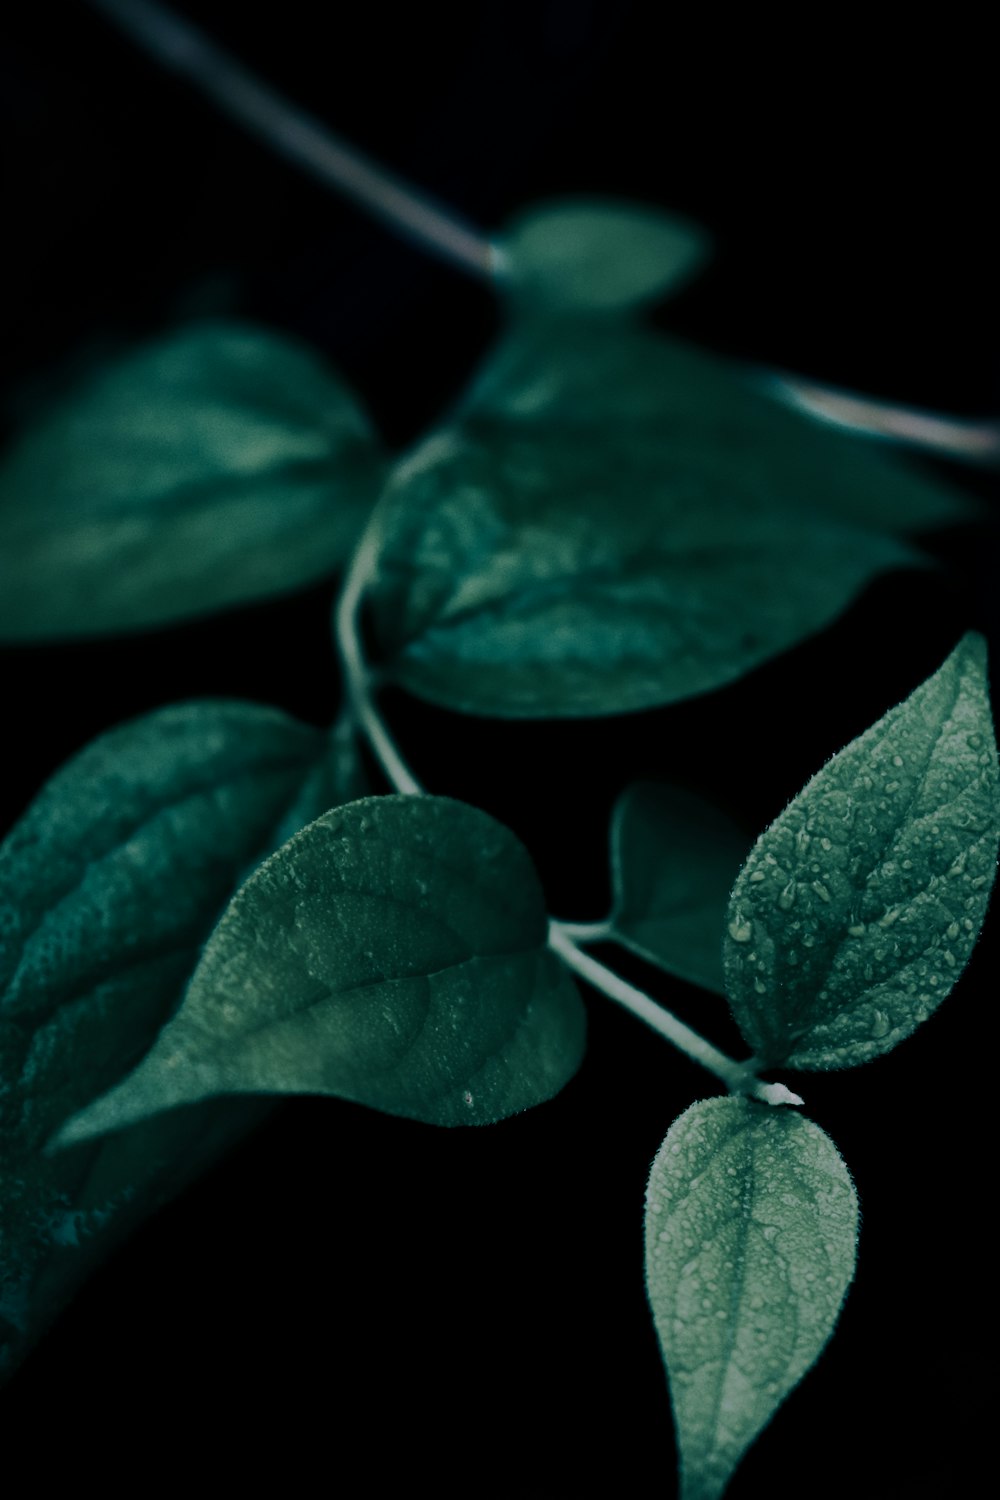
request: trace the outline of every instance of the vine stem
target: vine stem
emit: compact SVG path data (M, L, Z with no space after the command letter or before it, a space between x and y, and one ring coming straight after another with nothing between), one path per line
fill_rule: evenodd
M719 1078L731 1092L749 1095L771 1105L802 1105L802 1099L781 1084L763 1082L755 1077L755 1058L740 1063L724 1054L661 1005L580 949L579 942L598 941L610 934L608 923L571 923L549 919L548 947L579 976L642 1020L681 1051ZM376 509L355 551L335 611L335 635L344 675L349 714L368 742L391 786L404 795L423 795L426 791L407 765L377 707L360 640L359 613L364 591L375 571L380 539L380 511Z
M454 210L441 208L339 137L327 125L315 119L263 83L198 29L152 0L88 0L94 6L148 51L160 64L189 79L227 113L277 151L418 244L474 276L490 279L502 269L503 254L488 237L460 221Z
M571 924L550 921L548 944L574 972L650 1026L691 1059L715 1075L734 1093L746 1094L770 1105L802 1105L802 1099L781 1084L762 1082L755 1077L756 1058L740 1063L723 1053L673 1014L582 950L570 936Z
M507 266L503 248L487 235L463 221L452 208L433 203L425 193L402 180L337 136L331 129L264 84L198 29L153 0L88 0L91 4L165 67L187 78L226 112L273 149L353 201L418 246L489 283L502 279ZM1000 422L943 416L832 388L793 374L764 371L764 388L776 399L855 432L890 440L969 462L996 462L1000 457Z

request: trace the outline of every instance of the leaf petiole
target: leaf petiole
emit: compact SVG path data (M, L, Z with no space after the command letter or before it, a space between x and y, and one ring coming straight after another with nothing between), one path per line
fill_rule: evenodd
M582 951L572 936L573 925L550 920L548 943L550 947L576 974L645 1022L686 1055L719 1078L733 1094L749 1096L771 1105L802 1105L802 1099L781 1084L767 1083L757 1079L754 1072L756 1058L740 1063L724 1054L668 1010L589 955Z

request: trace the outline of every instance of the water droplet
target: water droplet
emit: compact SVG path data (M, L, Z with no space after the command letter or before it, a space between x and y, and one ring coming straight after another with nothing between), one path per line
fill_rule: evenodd
M786 911L790 909L794 903L796 891L796 881L790 880L783 888L777 898L777 904L779 908Z
M820 841L821 848L826 852L829 852L832 848L832 843L830 839L824 836Z
M808 851L811 841L809 834L804 827L798 830L796 837L796 844L799 854L803 855Z
M474 1106L474 1099L472 1093L467 1090L463 1094L463 1103L470 1108Z
M847 928L848 935L855 937L861 937L865 935L866 927L864 923L855 923Z
M885 784L884 790L886 794L893 794L900 789L901 782L894 780Z
M958 921L952 921L946 930L946 936L951 940L958 938L960 934L960 927Z
M750 883L758 883L764 881L766 877L765 872L756 869L749 877Z
M761 994L765 993L767 986L758 976L754 981L754 989L756 993Z
M888 1015L884 1012L879 1010L875 1010L873 1016L871 1027L871 1033L873 1037L880 1038L885 1036L889 1032L891 1024Z
M956 959L954 954L949 950L945 950L942 955L945 964L949 967L954 968L956 965Z
M892 757L892 763L895 767L899 768L903 766L904 760L902 756L897 754Z
M737 944L751 941L753 929L752 922L746 921L739 913L729 925L728 929L731 937Z
M887 909L879 920L880 927L888 927L898 920L903 910L901 904Z
M969 747L975 750L980 749L983 743L983 738L979 733L974 733L967 736L967 743Z
M969 884L971 889L976 890L983 889L988 883L989 877L982 875L972 879Z
M831 899L830 893L826 886L821 882L817 880L812 882L812 889L821 900L828 903Z

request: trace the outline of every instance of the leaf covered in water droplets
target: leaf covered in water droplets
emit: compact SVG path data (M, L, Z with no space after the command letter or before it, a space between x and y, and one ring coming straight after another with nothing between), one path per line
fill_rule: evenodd
M113 728L84 748L51 778L0 847L0 1209L0 1375L11 1370L86 1273L129 1227L203 1167L260 1112L245 1102L189 1111L56 1157L44 1156L43 1145L68 1114L90 1103L134 1068L180 1000L202 946L235 887L261 857L338 800L357 793L359 777L351 745L255 703L202 700L169 706Z
M579 313L621 311L681 287L701 266L709 253L709 235L694 223L654 208L629 202L597 198L548 202L530 208L508 226L500 242L505 259L506 291L520 303Z
M381 458L368 420L351 392L308 348L253 325L219 321L185 326L99 370L19 438L0 468L0 638L25 641L113 632L157 625L293 590L318 580L342 564L363 525L381 482Z
M547 948L547 921L541 888L526 850L506 828L472 807L445 798L387 796L360 800L322 816L277 851L238 892L207 944L180 1010L134 1074L68 1124L60 1141L78 1140L185 1103L228 1092L313 1093L339 1095L387 1112L442 1125L487 1124L548 1099L568 1081L582 1060L584 1009L569 973Z
M718 807L685 788L663 784L639 783L625 790L615 809L612 822L611 849L614 904L610 922L616 937L648 960L689 981L724 995L725 989L722 968L722 936L728 897L750 840Z
M732 1098L697 1102L672 1125L652 1165L646 1204L647 1290L669 1380L680 1458L683 1500L718 1500L745 1451L820 1354L833 1329L854 1270L858 1220L857 1200L848 1172L833 1143L820 1128L797 1113ZM800 1477L808 1492L810 1475Z
M822 1069L858 1064L893 1048L934 1011L959 978L982 926L994 877L1000 833L997 798L997 753L990 711L984 639L970 632L929 680L826 764L758 840L736 882L729 910L724 969L731 1006L745 1037L763 1063Z

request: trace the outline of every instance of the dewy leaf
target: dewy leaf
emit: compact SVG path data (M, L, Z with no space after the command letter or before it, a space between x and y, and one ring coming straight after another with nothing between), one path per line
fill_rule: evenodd
M382 475L371 428L353 396L311 351L284 337L249 325L221 322L187 326L125 357L91 378L19 439L0 470L0 639L29 640L104 633L156 625L292 590L322 577L343 563L368 513Z
M382 500L383 544L373 589L376 631L388 676L422 698L456 710L511 718L602 715L654 707L718 688L831 622L878 571L914 561L909 550L892 539L821 517L779 510L766 495L766 480L715 452L675 457L635 440L627 430L588 433L572 425L470 421L463 428L433 437L398 467Z
M655 208L617 200L594 198L543 203L518 216L499 241L508 278L507 292L518 302L577 313L621 311L680 288L700 267L709 255L709 236L698 225Z
M938 671L905 700L828 762L759 838L737 880L729 907L724 967L731 1006L745 1037L764 1064L823 1069L859 1064L891 1049L932 1013L959 979L982 925L996 868L998 846L997 757L988 696L985 641L969 632Z
M268 708L243 702L206 700L167 707L113 729L85 748L50 780L0 848L0 1207L0 1374L11 1368L89 1268L136 1219L179 1187L260 1112L233 1106L196 1110L49 1159L42 1154L44 1143L69 1115L103 1093L137 1063L176 1006L212 927L236 885L264 854L332 804L356 793L360 782L344 744Z
M731 1097L697 1102L672 1125L652 1165L646 1204L647 1289L669 1379L681 1466L681 1500L718 1500L745 1451L821 1353L833 1329L854 1270L858 1221L857 1199L845 1165L826 1133L799 1114ZM796 1482L809 1487L809 1475L800 1475Z
M611 833L611 855L614 901L610 924L616 938L652 962L686 980L722 994L726 993L722 970L722 935L729 895L749 842L737 825L717 807L689 790L664 784L638 783L627 789L614 810Z
M544 899L528 854L513 834L482 812L445 798L389 796L360 800L318 818L264 863L236 896L211 937L180 1010L139 1068L116 1089L72 1120L60 1139L71 1142L166 1109L225 1092L335 1094L392 1113L442 1125L489 1123L551 1098L579 1066L584 1042L584 1009L568 972L548 949Z

